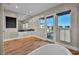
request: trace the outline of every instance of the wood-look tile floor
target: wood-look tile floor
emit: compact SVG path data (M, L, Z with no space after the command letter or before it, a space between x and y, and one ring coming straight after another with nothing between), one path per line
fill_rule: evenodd
M40 39L36 37L31 37L27 38L20 39L14 40L12 40L4 42L4 54L7 55L25 55L29 53L37 48L46 44L50 44L52 42L45 41Z
M73 49L68 48L70 52L72 52L73 55L79 55L79 51L71 50Z
M41 38L33 37L29 37L27 38L17 39L4 42L4 55L26 55L34 50L39 47L47 44L55 44L47 41L46 41L39 39ZM79 52L71 49L69 49L72 53L74 55L79 55Z

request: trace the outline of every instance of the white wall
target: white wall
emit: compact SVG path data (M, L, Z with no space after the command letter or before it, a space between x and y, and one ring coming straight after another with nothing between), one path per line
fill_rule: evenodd
M46 38L47 34L46 33L46 28L40 28L39 16L38 16L36 17L35 17L30 20L29 20L28 24L29 22L29 26L27 27L34 29L36 30L34 31L37 31L39 36L44 37L42 38Z
M18 30L22 30L23 23L20 21L18 21Z
M3 4L0 3L0 55L3 54L3 23L2 25L3 21Z
M30 20L29 24L31 25L28 27L36 28L34 29L38 30L39 33L40 31L38 24L39 26L39 22L38 21L41 16L47 17L49 15L54 15L55 17L55 25L54 29L55 35L55 40L58 42L65 44L70 45L74 47L77 47L77 42L78 38L77 33L79 32L77 32L79 29L77 29L77 23L78 25L77 20L78 20L77 17L78 19L77 15L78 11L77 13L78 4L74 4L70 3L72 4L64 3L66 4L62 4L53 8L50 9L37 15L33 17L28 19L29 20ZM56 14L67 10L71 10L71 34L70 32L71 36L71 43L67 44L69 43L62 42L59 38L59 32L57 28L58 24L57 26L57 19ZM39 35L45 36L47 35L45 35L46 33L45 29L43 33L41 30L42 34ZM34 21L34 22L33 23L33 21Z
M4 36L4 40L7 39L18 37L18 17L17 13L12 12L7 10L4 10L4 17L3 24L3 28L4 34L3 32ZM15 28L6 28L6 21L5 23L6 19L5 21L5 16L15 17L17 19L16 24L17 22L17 27Z
M79 50L79 6L77 10L78 11L77 14L78 19L77 17L78 20L77 21L77 37L78 35L77 45Z

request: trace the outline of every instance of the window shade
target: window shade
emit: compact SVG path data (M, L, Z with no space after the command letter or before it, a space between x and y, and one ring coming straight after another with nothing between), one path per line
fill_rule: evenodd
M48 18L52 18L54 16L47 16L49 17L45 17Z
M44 18L39 18L39 20L43 20L45 18L43 17Z
M58 13L55 15L61 16L66 14L70 14L71 10L69 10L59 13Z

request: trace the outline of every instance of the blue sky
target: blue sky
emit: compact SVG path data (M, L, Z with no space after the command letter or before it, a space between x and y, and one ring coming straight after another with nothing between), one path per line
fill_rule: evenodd
M54 19L52 18L48 18L47 21L47 26L53 26L54 24Z
M59 16L58 17L58 25L61 26L70 26L70 15L68 13L67 15ZM54 19L53 18L49 18L48 20L47 18L47 26L52 26L54 23Z
M68 13L67 15L59 16L58 17L58 25L61 26L70 26L70 15Z

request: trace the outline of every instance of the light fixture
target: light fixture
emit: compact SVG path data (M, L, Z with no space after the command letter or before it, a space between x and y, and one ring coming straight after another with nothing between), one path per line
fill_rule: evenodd
M29 11L30 15L32 12L33 11Z
M18 8L18 6L14 6L17 8Z

